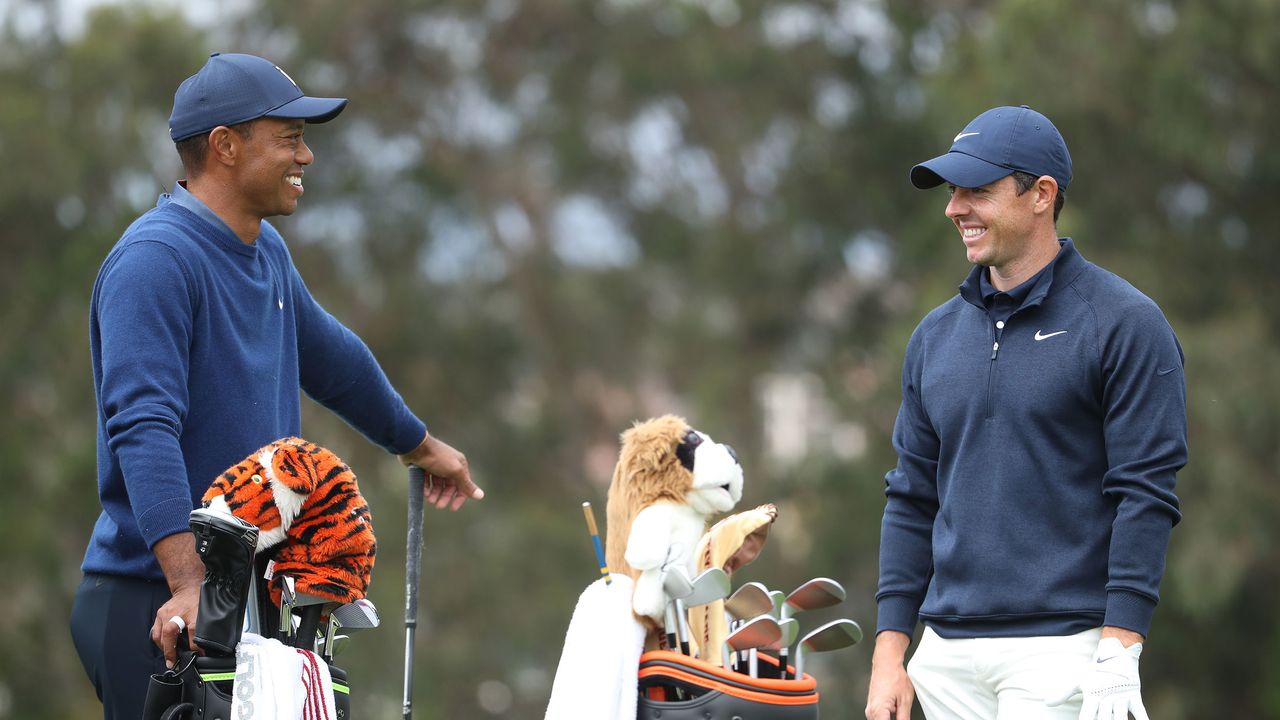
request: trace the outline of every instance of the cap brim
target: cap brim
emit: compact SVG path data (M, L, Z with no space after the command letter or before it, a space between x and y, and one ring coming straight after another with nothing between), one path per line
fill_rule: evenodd
M953 151L914 166L910 173L911 182L916 188L923 189L933 188L944 183L965 188L974 188L989 184L1011 174L1013 170L960 152Z
M295 119L301 119L313 123L322 123L333 119L344 109L348 102L347 98L320 98L303 96L282 105L266 113L264 117Z

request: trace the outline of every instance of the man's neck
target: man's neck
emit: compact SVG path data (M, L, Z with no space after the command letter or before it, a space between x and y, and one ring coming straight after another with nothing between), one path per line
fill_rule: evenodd
M1034 276L1052 262L1059 252L1060 248L1055 231L1038 234L1027 246L1025 252L1002 266L992 266L988 268L989 279L993 287L1002 292L1011 290Z
M244 244L252 245L260 234L261 218L244 211L241 207L234 193L228 191L226 185L204 175L193 179L184 181L184 185L190 193L200 200L231 229Z

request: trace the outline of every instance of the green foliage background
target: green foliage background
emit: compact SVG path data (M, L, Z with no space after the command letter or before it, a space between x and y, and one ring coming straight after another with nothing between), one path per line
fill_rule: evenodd
M174 88L214 50L254 51L283 65L309 93L352 98L340 120L307 132L316 157L300 212L279 222L315 295L369 343L400 390L435 432L466 452L489 497L457 514L428 514L415 706L419 718L541 718L573 602L597 573L578 505L588 499L602 512L618 434L634 420L673 410L737 448L747 470L746 506L775 501L783 511L767 549L743 575L785 590L816 574L839 578L851 591L842 613L873 629L878 526L903 345L919 317L951 294L967 268L938 192L914 192L905 178L910 165L938 153L971 116L991 105L1027 103L1052 117L1069 141L1077 170L1060 226L1089 258L1127 278L1163 306L1186 351L1193 456L1178 482L1186 518L1176 530L1143 673L1152 718L1280 718L1278 416L1280 109L1280 4L1270 0L997 0L779 2L724 0L367 0L248 0L183 16L175 3L106 4L87 13L53 2L6 0L0 7L0 384L7 411L0 439L0 544L6 588L0 595L0 718L91 718L99 712L70 642L66 619L94 516L94 415L86 326L88 297L99 262L127 224L180 176L165 126ZM312 404L306 407L305 435L338 451L359 472L382 541L372 594L386 624L355 639L346 658L360 718L399 716L405 477L398 464ZM815 659L826 718L861 718L871 650L869 645Z

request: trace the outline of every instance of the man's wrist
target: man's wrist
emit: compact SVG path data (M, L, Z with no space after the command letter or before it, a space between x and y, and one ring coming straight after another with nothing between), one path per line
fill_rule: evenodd
M1139 633L1128 629L1111 626L1103 626L1101 637L1104 638L1113 637L1119 640L1123 646L1127 648L1137 643L1145 643L1145 637Z
M423 439L412 449L398 456L405 465L414 464L414 461L422 457L427 454L427 448L433 439L429 430L424 432Z
M171 592L176 594L180 589L193 586L198 587L203 580L204 574L204 565L195 549L195 538L193 532L187 531L172 534L162 539L153 546L153 551L161 568Z
M902 666L905 660L907 650L911 642L911 637L899 631L885 630L877 633L872 662L873 666L885 664Z

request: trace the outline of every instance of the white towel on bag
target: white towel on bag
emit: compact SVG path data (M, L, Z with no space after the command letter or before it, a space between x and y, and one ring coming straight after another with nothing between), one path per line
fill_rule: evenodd
M589 585L581 594L570 622L544 720L634 720L636 716L639 660L644 646L645 630L632 614L631 603L633 583L629 577L613 573L611 585L602 578Z
M333 703L331 678L326 663L312 652L287 646L277 640L265 638L254 633L244 632L237 648L231 714L232 720L334 720L336 714Z

